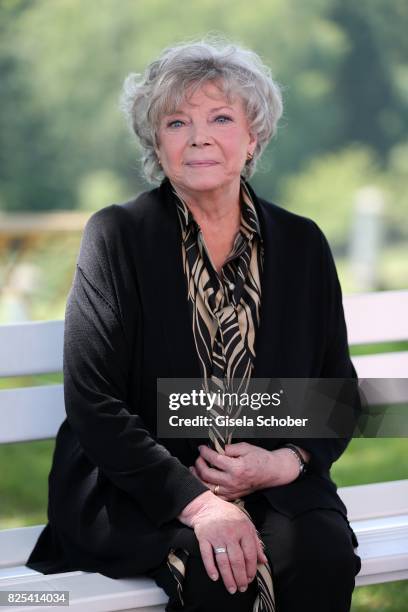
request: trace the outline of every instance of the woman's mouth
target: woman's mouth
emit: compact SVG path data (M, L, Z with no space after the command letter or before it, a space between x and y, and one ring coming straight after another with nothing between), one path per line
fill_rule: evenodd
M192 167L200 167L213 166L218 164L220 162L217 162L213 160L198 160L196 161L186 162L186 165Z

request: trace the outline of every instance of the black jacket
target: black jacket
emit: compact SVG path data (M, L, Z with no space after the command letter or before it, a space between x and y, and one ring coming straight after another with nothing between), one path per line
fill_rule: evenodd
M45 573L78 569L97 571L113 577L140 574L163 561L182 527L176 517L191 500L208 489L187 470L198 458L197 439L159 439L156 435L156 378L201 378L192 331L181 255L180 230L170 183L166 178L160 186L124 204L107 206L92 215L85 226L73 283L67 300L64 345L64 389L67 418L58 432L49 483L48 523L26 564ZM248 185L259 216L265 249L260 327L257 331L253 377L356 377L350 360L340 286L328 242L315 222L289 212L256 196ZM350 439L290 439L312 453L307 476L296 482L263 490L271 505L289 517L316 507L334 509L346 516L346 510L329 475L330 466L344 451ZM289 440L264 439L247 441L272 450Z

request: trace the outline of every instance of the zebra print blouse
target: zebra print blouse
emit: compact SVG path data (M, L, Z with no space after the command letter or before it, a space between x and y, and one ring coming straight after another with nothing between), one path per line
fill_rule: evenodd
M183 265L187 284L187 296L196 348L204 384L210 382L221 390L233 388L233 379L239 379L247 384L251 376L255 354L255 335L260 319L261 295L261 281L264 251L258 216L244 180L241 180L240 198L241 202L241 217L240 230L236 236L232 250L223 265L219 276L212 263L201 230L189 208L173 186L173 190L181 228ZM257 573L258 594L252 612L275 612L275 601L270 564L258 564ZM175 580L181 605L183 605L183 583L188 555L188 550L178 548L169 552L167 565ZM231 442L232 432L211 427L209 431L209 446L223 454L225 445ZM236 499L233 503L238 505L248 516L243 499Z
M241 180L241 225L230 254L223 265L221 275L216 272L205 244L202 233L189 208L174 189L181 228L183 263L188 289L188 299L195 342L203 378L213 375L221 378L244 377L250 376L253 360L255 356L254 346L256 329L259 324L261 297L260 277L263 265L263 244L256 210L243 180ZM238 320L235 339L232 343L224 341L226 352L222 352L222 343L217 334L225 317L231 323L234 309ZM227 336L229 341L232 335L231 331Z

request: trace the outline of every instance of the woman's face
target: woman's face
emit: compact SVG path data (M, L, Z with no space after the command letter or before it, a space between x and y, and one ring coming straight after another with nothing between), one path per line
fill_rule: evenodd
M235 182L239 185L241 171L245 164L248 153L253 153L257 140L249 133L248 124L242 101L239 96L235 96L234 102L228 102L225 96L215 84L208 82L183 102L176 112L162 117L157 134L158 146L156 150L165 174L176 187L187 193L209 192L230 187Z

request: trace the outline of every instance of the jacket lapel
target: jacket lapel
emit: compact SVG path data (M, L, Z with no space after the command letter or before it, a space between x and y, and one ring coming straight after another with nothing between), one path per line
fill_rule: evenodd
M264 266L261 281L261 287L262 291L261 300L260 325L256 333L254 368L252 378L265 378L279 376L278 370L280 370L279 357L280 334L283 302L281 297L284 284L283 273L284 269L282 235L279 231L273 213L273 206L257 197L253 189L246 183L258 214L264 246Z
M159 214L156 219L154 230L155 255L148 263L151 272L149 276L150 282L156 284L158 278L162 289L162 296L160 297L158 286L150 286L150 294L155 297L154 303L157 307L157 320L161 322L163 337L167 349L169 370L169 377L182 378L200 378L201 374L193 334L187 296L187 284L183 268L181 245L181 231L177 214L176 206L169 181L165 179L158 189L158 200Z

